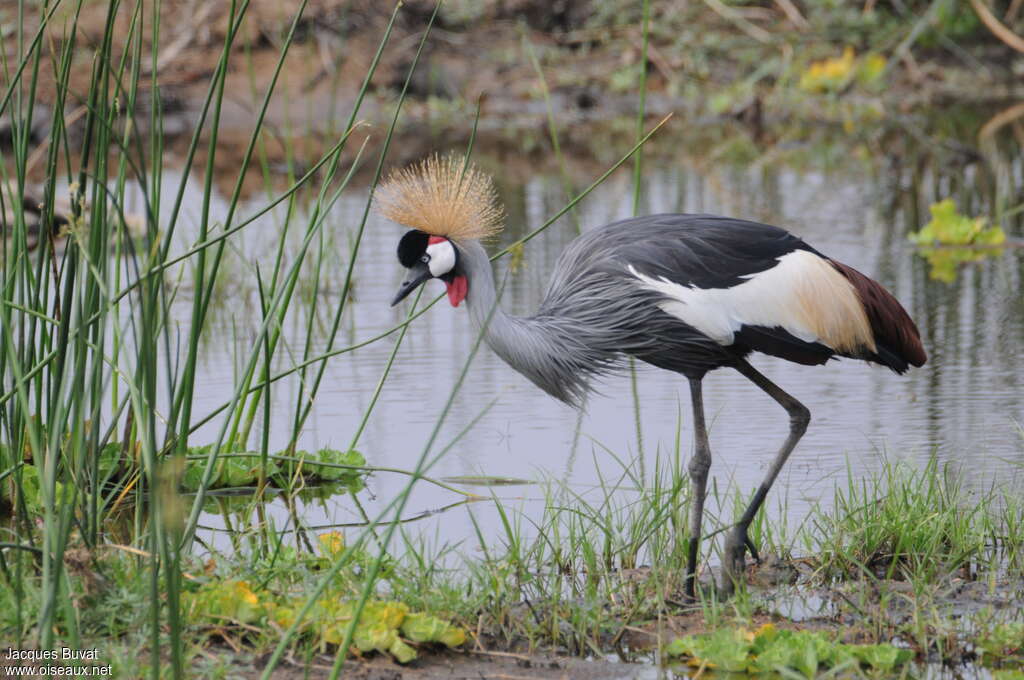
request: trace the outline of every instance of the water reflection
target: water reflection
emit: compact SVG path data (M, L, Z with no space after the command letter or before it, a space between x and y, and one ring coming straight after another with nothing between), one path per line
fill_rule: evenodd
M955 153L956 164L912 151L909 142L896 138L878 164L852 154L800 155L790 164L784 155L769 163L734 165L677 160L646 164L641 212L705 211L785 225L822 251L878 279L898 296L919 324L930 361L902 378L884 369L844 359L822 367L799 366L764 356L754 361L763 372L810 407L813 423L769 497L769 512L785 512L792 528L817 504L828 501L832 485L850 475L870 474L885 457L925 462L932 455L967 470L973 483L1018 482L1024 459L1024 301L1020 291L1024 250L1010 247L997 256L965 266L952 283L934 281L906 236L927 221L928 204L952 195L969 214L1003 215L1022 183L1022 158L997 147L987 158ZM638 454L628 379L621 377L605 380L583 416L547 397L485 349L479 353L437 441L449 442L494 398L497 403L429 473L436 478L557 478L583 491L601 484L601 468ZM374 466L413 467L476 337L465 312L441 303L412 325L358 447ZM757 486L788 428L783 410L739 375L725 370L708 375L705 390L715 474L721 489L730 484L746 493ZM298 444L300 448L346 447L361 419L394 344L391 338L330 360L320 394ZM577 208L575 219L565 218L525 247L521 267L508 275L504 304L514 314L532 314L542 297L557 256L576 233L631 214L632 184L628 172L619 172ZM405 311L387 304L403 274L393 254L401 229L375 218L370 222L355 271L354 301L337 344L362 341L402 321ZM235 345L244 347L258 322L250 313L253 291L234 291L215 315L216 333L204 348L202 389L194 407L199 415L228 401L235 376ZM654 469L653 457L672 453L680 413L689 414L687 386L679 376L641 365L638 378L646 469ZM535 174L518 183L503 175L501 161L483 154L483 164L496 173L509 218L502 246L538 226L564 205L563 179L556 174ZM366 202L365 190L353 190L343 195L330 214L324 246L338 253L319 280L320 310L331 309L340 293L349 244ZM271 450L287 446L299 388L297 378L275 386L270 435ZM362 519L343 496L305 504L296 515L310 525L347 525ZM415 524L441 541L456 542L476 536L470 513L458 508ZM381 473L369 479L366 508L372 517L405 485L405 478ZM416 513L460 500L432 485L418 485L407 506ZM530 486L488 490L533 514L543 503L541 491ZM236 266L248 267L265 252L258 229L274 230L277 216L254 228ZM302 354L307 312L300 312L284 332L291 358ZM500 535L500 523L491 506L479 502L470 510L486 536ZM1001 220L1009 238L1022 238L1022 214ZM326 320L314 322L313 346L323 350ZM285 527L286 504L276 500L269 509ZM681 421L684 457L690 453L688 418ZM201 444L217 434L213 424L195 436ZM221 533L209 531L203 539L227 548ZM214 528L223 522L209 515L203 522ZM313 291L308 275L300 287Z

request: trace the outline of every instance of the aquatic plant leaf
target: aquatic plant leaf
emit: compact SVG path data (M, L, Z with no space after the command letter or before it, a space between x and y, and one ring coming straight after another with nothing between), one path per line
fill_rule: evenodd
M399 663L404 664L409 663L417 657L417 653L415 649L405 642L400 639L396 639L388 649L388 651Z
M422 613L414 613L409 615L403 623L401 628L403 636L410 640L417 642L427 642L436 641L438 637L442 634L447 626L446 623L435 617Z
M302 459L301 467L298 462L289 461L279 468L287 475L292 476L299 469L307 479L313 481L337 482L345 485L349 491L355 493L364 487L363 478L367 475L365 471L357 468L366 465L366 458L358 451L353 449L346 451L325 448L319 450L315 453L301 450L294 452L291 457ZM332 467L336 465L354 466L350 468ZM328 465L318 465L324 462Z
M286 629L293 625L297 616L297 612L295 608L288 606L280 605L274 608L272 618L281 628Z
M519 271L523 263L525 251L525 243L515 243L509 247L509 255L510 255L508 267L510 272L515 273Z
M890 644L877 644L875 645L851 645L847 646L851 654L863 664L875 670L882 671L890 671L909 662L913 656L910 650L896 647Z
M919 253L927 259L931 268L930 277L950 284L955 280L959 266L964 263L981 261L988 257L999 254L1006 239L1005 233L1000 226L988 227L985 217L970 218L958 213L953 199L946 199L930 206L931 220L918 231L910 234L909 239L920 247ZM966 246L960 248L950 246Z
M749 665L749 655L752 645L752 637L745 630L722 628L711 633L692 635L674 641L665 649L669 655L687 657L687 663L694 666L703 666L729 672L745 672Z
M987 220L983 217L972 218L959 214L954 201L948 198L930 206L931 220L918 231L909 235L910 240L919 245L931 245L935 244L948 245L999 245L1005 242L1005 232L998 226L986 227Z
M33 465L23 465L21 472L21 478L20 491L22 495L22 500L28 513L34 515L42 514L43 507L40 484L40 477L38 469Z
M1008 622L996 625L990 629L983 632L975 641L975 645L982 658L989 661L1004 661L1008 659L1024 658L1024 622Z
M251 470L244 459L238 458L227 458L219 463L219 474L217 478L217 487L239 487L251 485L253 481Z
M115 442L107 444L101 448L98 458L98 472L101 479L106 479L110 477L119 470L121 461L122 444Z
M672 641L663 649L668 656L683 657L690 665L711 668L722 671L791 675L798 674L808 678L816 678L820 669L839 670L861 666L887 672L908 662L912 656L910 651L889 645L848 645L833 641L820 632L807 631L779 630L769 623L754 631L722 629L709 633L684 637Z
M767 623L762 625L759 629L752 634L751 654L759 655L772 644L773 644L780 634L780 631L771 623Z
M352 646L360 652L366 653L375 651L390 654L400 663L407 663L417 657L417 651L409 642L431 642L453 647L463 644L467 638L464 630L445 621L423 613L410 613L408 605L402 602L371 599L364 604L359 620L352 633ZM328 591L311 609L301 629L315 644L341 645L353 620L357 603L346 596L343 590ZM272 618L282 628L292 625L298 612L305 603L301 596L273 608ZM329 546L336 537L333 532L320 544Z
M181 485L184 490L191 492L195 492L199 489L203 475L205 466L205 461L193 460L187 460L185 470L181 480Z
M874 53L868 55L862 59L857 70L857 78L859 83L864 86L870 87L878 84L885 72L887 61L883 55Z
M444 482L464 485L493 486L529 485L535 483L529 479L510 477L483 475L454 475L443 477Z
M437 642L441 643L450 648L458 647L466 642L466 633L463 628L455 626L449 624L443 633L438 637Z
M258 622L267 612L267 607L252 589L248 582L240 580L226 580L228 581L206 583L197 591L185 594L185 610L189 619L193 622L223 624L225 620L245 624Z
M809 678L814 678L820 665L830 668L841 660L836 652L837 645L816 634L803 631L795 631L785 630L778 633L756 658L752 665L756 672L767 672L787 670L796 671Z
M246 482L241 485L250 486L258 484L263 467L263 462L258 453L254 453L249 457L237 459L242 461L246 470ZM266 478L269 479L277 475L280 471L280 467L275 460L267 458L265 470Z
M365 624L361 622L356 628L353 634L353 644L362 652L374 651L387 652L398 638L397 631L381 622L377 622L370 624ZM338 644L341 640L334 642Z
M466 638L464 630L435 617L422 613L412 613L407 616L403 622L401 628L402 635L406 638L415 642L437 642L450 647L455 647L464 643Z
M364 607L362 616L364 621L368 620L380 622L389 628L396 629L400 627L407 616L409 611L408 606L402 602L388 601L378 601L370 600Z
M1002 669L1000 670L994 670L992 673L993 680L1024 680L1024 671L1012 669Z

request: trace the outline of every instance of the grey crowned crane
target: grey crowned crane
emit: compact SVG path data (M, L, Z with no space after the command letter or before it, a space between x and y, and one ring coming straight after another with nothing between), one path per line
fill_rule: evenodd
M746 357L756 351L806 365L820 365L837 356L881 364L900 374L927 361L918 330L899 302L884 287L851 267L829 258L782 228L736 219L708 215L660 214L622 220L587 231L572 242L559 257L546 294L535 316L516 318L500 311L490 261L480 241L501 231L502 216L490 178L472 166L463 170L461 159L435 157L391 175L377 191L378 210L388 219L411 228L398 243L398 260L409 271L391 305L395 305L428 279L441 279L453 307L464 302L492 351L548 394L580 409L596 376L617 369L627 355L687 377L692 399L695 445L688 467L693 492L685 587L687 596L694 597L701 524L711 457L702 402L702 379L711 370L726 367L738 371L780 404L790 416L790 432L748 507L724 540L722 589L730 593L745 569L747 549L759 559L747 531L778 474L809 424L810 410L750 365Z

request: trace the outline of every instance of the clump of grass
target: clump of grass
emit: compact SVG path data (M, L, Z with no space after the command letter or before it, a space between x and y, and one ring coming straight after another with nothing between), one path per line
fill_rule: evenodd
M920 470L902 462L886 461L878 475L859 478L851 472L846 487L837 487L831 510L817 513L803 541L816 562L818 578L829 580L866 577L935 580L958 573L970 576L992 556L994 497L991 493L969 493L958 476L949 473L933 458Z
M197 103L196 122L182 159L185 170L176 180L164 176L164 111L159 76L161 16L138 2L109 4L99 36L81 40L77 12L58 15L56 3L43 4L42 13L19 12L5 37L0 115L11 121L12 148L0 166L4 203L23 206L31 184L38 184L43 242L30 252L22 210L14 211L13 237L0 251L0 476L10 488L13 538L4 545L0 568L9 617L0 635L18 644L50 650L60 639L74 644L97 631L71 604L83 582L72 549L95 555L106 549L113 534L133 552L135 580L144 587L144 629L154 678L167 660L172 678L185 675L181 595L195 530L209 490L230 467L220 457L223 450L256 450L259 462L243 472L265 484L272 462L268 447L272 383L312 366L318 372L314 381L301 383L291 439L296 440L317 393L324 359L307 348L297 366L280 369L282 327L297 314L294 292L301 272L320 269L325 252L312 250L327 213L360 164L361 153L340 156L352 132L367 85L359 92L347 126L312 169L243 220L241 190L306 3L301 3L283 39L267 87L254 98L255 119L234 177L224 177L215 164L227 76L250 3L229 3L221 56L212 64L207 95ZM206 417L196 416L197 396L204 388L200 357L225 279L232 276L225 254L238 249L243 230L283 202L290 208L278 239L269 243L271 267L251 272L259 298L257 327L236 355L238 371L227 403ZM176 486L194 430L216 418L219 432L191 483L196 492L189 508ZM56 96L45 146L36 149L31 127L41 78L52 75ZM199 146L208 148L193 235L184 226L186 186ZM293 196L316 176L320 183L297 249L290 246L288 223L299 223ZM71 194L66 230L53 231L55 196L61 185ZM130 488L135 497L126 533L108 521ZM137 204L143 233L132 240L125 205ZM260 406L265 410L260 442L250 433ZM215 175L233 190L219 202L213 183ZM69 113L82 102L83 117L72 131ZM331 311L340 319L348 300L346 295ZM32 158L46 158L39 171L30 177ZM337 321L325 340L330 352L338 329ZM83 67L91 69L89 78L70 78Z
M657 456L646 485L641 480L639 463L613 459L618 468L614 478L602 474L597 488L581 491L563 483L551 482L544 487L544 511L539 519L525 526L520 515L498 498L493 498L504 529L498 547L478 529L478 547L484 557L469 561L469 591L488 593L488 605L481 613L484 626L506 640L524 640L533 645L552 645L583 653L596 653L621 634L625 625L655 616L682 593L686 540L687 483L676 456ZM599 471L610 467L594 459Z
M984 663L990 665L1020 668L1024 663L1024 621L1002 621L991 623L983 627L973 635L973 644L976 656Z

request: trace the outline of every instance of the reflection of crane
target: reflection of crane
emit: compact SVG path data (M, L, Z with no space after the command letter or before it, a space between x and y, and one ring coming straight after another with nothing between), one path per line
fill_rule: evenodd
M759 557L746 532L770 487L809 423L809 410L750 365L745 359L753 350L807 365L823 364L836 355L885 365L899 374L927 360L915 324L894 297L880 285L854 269L825 256L785 230L752 222L705 215L662 214L624 220L588 231L572 242L559 258L546 295L536 315L519 319L496 309L496 291L489 260L478 240L500 231L501 213L489 178L471 167L464 172L459 160L434 158L392 176L377 192L378 207L387 218L413 228L399 241L398 259L409 271L392 305L431 278L442 279L454 307L464 300L490 347L510 365L552 396L578 407L588 393L592 377L615 368L626 355L683 374L689 380L695 425L695 452L688 466L693 490L686 584L686 594L693 597L706 482L711 460L702 404L702 377L720 366L734 368L778 402L790 415L790 432L748 508L725 540L723 587L728 591L743 572L746 550Z

